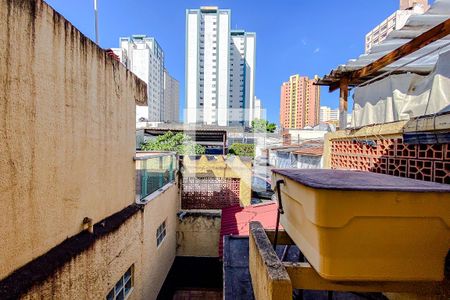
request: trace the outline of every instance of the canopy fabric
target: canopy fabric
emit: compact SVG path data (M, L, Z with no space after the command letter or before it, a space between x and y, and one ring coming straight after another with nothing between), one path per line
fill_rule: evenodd
M368 85L356 88L354 94L354 106L352 114L352 127L356 128L372 124L378 124L403 120L407 120L413 117L450 111L450 50L441 54L431 74L427 76L423 76L411 73L396 75L392 75Z

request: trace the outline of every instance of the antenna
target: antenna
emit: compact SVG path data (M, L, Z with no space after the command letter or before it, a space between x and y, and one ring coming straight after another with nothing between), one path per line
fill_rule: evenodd
M94 4L95 20L95 40L97 45L99 44L98 29L98 11L97 0L94 0Z

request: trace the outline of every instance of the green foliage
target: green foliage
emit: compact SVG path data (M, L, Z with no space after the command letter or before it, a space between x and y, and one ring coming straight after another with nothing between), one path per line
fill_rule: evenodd
M229 154L233 154L239 156L243 156L254 157L255 155L255 145L253 144L233 143L229 149Z
M254 132L266 132L273 133L276 129L276 124L272 123L270 123L266 120L262 119L254 119L251 124L253 133Z
M159 136L155 139L150 140L146 143L142 144L142 150L147 151L174 151L182 155L200 155L205 153L205 147L197 144L193 142L191 138L183 133L174 133L170 131L163 135Z

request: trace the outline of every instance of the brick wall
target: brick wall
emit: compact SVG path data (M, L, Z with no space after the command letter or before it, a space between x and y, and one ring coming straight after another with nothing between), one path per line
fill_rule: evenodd
M434 182L450 184L450 144L434 144L430 145L420 144L412 145L404 144L402 138L392 138L388 139L377 139L373 140L355 139L336 139L331 141L331 169L348 169L369 171L373 172Z
M231 206L240 205L240 178L203 177L184 177L182 187L182 209L220 209Z

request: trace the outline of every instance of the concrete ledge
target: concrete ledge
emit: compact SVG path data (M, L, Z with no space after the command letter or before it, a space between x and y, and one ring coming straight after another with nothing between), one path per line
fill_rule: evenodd
M276 299L285 300L292 299L292 286L291 281L287 272L281 261L278 258L260 222L250 222L249 249L249 266L255 299L267 300Z
M27 292L34 286L43 282L54 274L59 269L83 252L92 247L97 240L117 230L119 227L144 207L140 205L133 204L99 222L93 226L93 233L89 233L87 230L83 231L76 235L67 239L41 256L31 261L0 281L0 299L17 299Z

